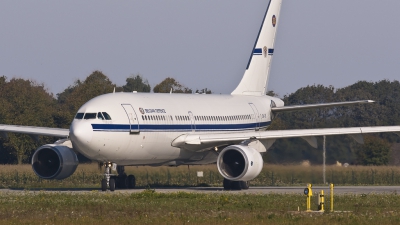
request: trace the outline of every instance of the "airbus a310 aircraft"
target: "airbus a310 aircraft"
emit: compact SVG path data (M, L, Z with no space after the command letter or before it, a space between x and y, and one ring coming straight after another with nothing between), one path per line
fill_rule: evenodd
M215 163L224 179L224 189L248 189L248 182L258 176L263 166L262 154L279 138L301 137L316 148L316 136L349 134L362 143L362 134L378 132L400 132L400 126L365 127L313 129L267 131L267 129L276 114L282 112L322 107L369 103L374 102L370 100L294 106L284 106L284 102L278 98L267 96L266 92L271 62L274 52L275 35L278 25L282 0L270 0L263 21L243 77L236 89L229 95L130 93L110 93L93 98L79 109L69 129L64 129L7 125L0 125L0 133L6 136L7 132L25 133L31 136L45 135L60 137L59 141L39 147L32 156L32 168L39 177L46 179L64 179L73 174L78 165L76 151L104 166L104 178L101 182L102 190L135 187L135 177L131 175L127 176L124 171L124 166L136 166L141 165L160 166L164 165L171 166L207 164ZM118 174L111 174L114 168Z

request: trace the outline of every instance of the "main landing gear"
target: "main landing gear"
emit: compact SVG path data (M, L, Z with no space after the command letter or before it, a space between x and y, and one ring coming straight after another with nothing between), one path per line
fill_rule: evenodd
M117 170L118 176L116 177L117 183L116 181L117 187L117 188L122 189L134 189L136 185L136 180L134 175L127 175L125 172L124 166L117 166Z
M112 163L105 163L104 166L105 168L104 177L101 182L101 187L102 191L106 191L108 186L110 191L114 191L116 189L127 189L127 188L131 189L135 188L136 184L136 180L134 175L128 175L125 173L124 166L117 166L117 171L118 175L114 174L111 174L111 171Z
M223 183L224 190L245 190L249 189L249 181L232 181L224 178Z

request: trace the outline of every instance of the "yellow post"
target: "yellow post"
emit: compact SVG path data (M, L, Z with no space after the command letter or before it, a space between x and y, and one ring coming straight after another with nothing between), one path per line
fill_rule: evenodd
M333 198L334 194L334 185L332 182L330 185L330 211L333 212L334 210L334 206L333 208L334 202L334 196Z
M320 207L319 211L324 212L324 199L325 201L324 196L324 192L322 189L319 198L320 196L320 204L319 209Z
M307 210L305 211L310 212L311 210L311 202L312 190L312 186L311 184L307 184L307 188L304 189L304 194L305 194L307 198L307 202L306 204Z

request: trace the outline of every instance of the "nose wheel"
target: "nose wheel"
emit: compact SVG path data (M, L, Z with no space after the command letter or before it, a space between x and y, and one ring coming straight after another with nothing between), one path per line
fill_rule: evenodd
M115 174L111 174L111 171L112 163L108 162L103 164L104 166L104 177L101 182L101 190L105 192L108 188L111 191L115 191L116 187L118 189L134 189L136 185L136 179L134 175L129 175L129 176L125 173L124 166L117 166L116 170L117 170L118 175Z
M104 164L105 166L104 177L101 182L101 190L104 191L106 191L108 187L110 191L115 191L116 185L115 179L115 175L113 174L111 174L111 168L112 164L110 163L106 163Z

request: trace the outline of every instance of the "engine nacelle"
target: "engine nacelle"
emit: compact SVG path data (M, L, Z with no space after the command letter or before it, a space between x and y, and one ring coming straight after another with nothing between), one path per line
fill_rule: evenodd
M217 161L217 166L220 173L223 177L229 180L236 181L248 181L253 179L259 175L262 169L263 165L263 160L261 154L256 150L250 147L242 145L232 145L223 149L219 155Z
M77 156L73 150L67 146L54 144L48 144L38 148L33 155L32 160L32 167L34 171L40 178L47 179L56 179L60 180L68 177L74 173L79 163Z

